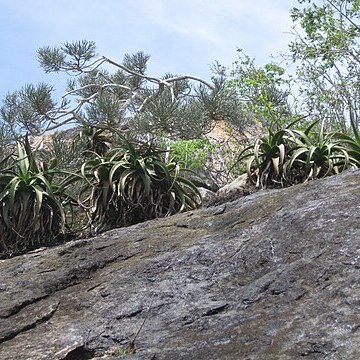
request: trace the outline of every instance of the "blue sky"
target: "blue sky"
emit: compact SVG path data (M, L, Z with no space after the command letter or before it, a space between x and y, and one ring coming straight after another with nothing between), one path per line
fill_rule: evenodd
M125 53L132 53L141 50L151 55L148 70L148 75L161 76L167 72L175 74L190 74L209 79L211 75L210 66L215 60L226 66L236 59L236 49L241 48L260 63L271 62L270 56L286 49L291 37L289 33L292 24L289 13L290 8L297 5L297 0L100 0L0 0L0 101L7 92L17 90L27 83L47 82L55 86L59 94L63 93L64 82L60 80L59 75L44 74L37 63L36 53L39 48L46 45L55 46L67 41L87 39L95 41L98 53L120 62Z

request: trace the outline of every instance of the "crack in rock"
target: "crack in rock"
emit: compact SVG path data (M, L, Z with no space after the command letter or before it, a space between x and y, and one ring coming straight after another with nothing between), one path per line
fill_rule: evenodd
M10 327L9 331L3 330L3 334L0 333L0 344L10 340L14 338L18 335L24 332L34 328L39 325L51 319L54 314L57 310L59 306L60 302L58 302L51 304L45 313L40 315L40 316L27 323L26 324L26 319L19 319L15 323L19 326L18 328ZM11 324L15 321L11 318Z
M142 313L143 309L144 308L140 308L138 309L128 313L121 314L117 316L116 315L116 320L120 320L126 318L132 318L136 316L141 313Z
M33 298L26 300L20 303L15 305L10 309L7 310L0 314L0 318L5 319L6 319L17 314L23 309L29 305L31 305L47 298L48 296L48 294L45 295L34 298Z
M208 316L212 316L218 314L222 312L229 307L229 304L227 302L226 304L213 308L212 308L205 312L207 313L202 314L202 317Z

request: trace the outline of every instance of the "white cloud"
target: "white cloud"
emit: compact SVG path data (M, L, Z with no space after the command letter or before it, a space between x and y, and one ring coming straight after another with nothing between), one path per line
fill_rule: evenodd
M267 53L276 52L279 47L284 47L289 37L284 34L291 26L289 11L292 1L284 0L190 0L124 0L120 1L112 0L94 1L82 0L52 0L51 4L44 0L32 0L30 7L26 0L10 2L6 5L23 18L26 16L28 20L47 27L56 41L63 35L63 41L76 39L91 35L92 39L109 42L115 39L121 39L123 43L131 42L132 38L138 38L142 32L144 37L148 36L147 32L162 32L177 41L176 37L180 37L190 42L204 43L204 47L213 47L220 51L234 51L237 46L244 48L254 47Z
M297 0L133 0L44 0L22 0L10 1L0 0L2 10L0 17L2 24L0 34L11 29L11 38L9 33L2 36L6 41L0 42L1 55L0 68L4 88L15 86L17 73L24 68L23 62L30 66L29 57L35 57L37 48L46 45L58 45L66 41L85 39L96 41L99 53L120 61L125 53L143 50L151 55L150 71L155 75L160 75L165 72L180 73L186 72L205 77L210 75L209 64L218 59L223 65L228 65L236 59L236 47L243 48L245 52L263 62L269 61L269 55L285 49L290 38L284 33L291 27L289 8L296 4ZM22 84L32 80L23 76L18 80ZM36 67L32 76L37 79L40 70Z
M201 41L205 42L204 46L214 46L220 51L234 51L236 47L253 48L265 51L267 56L284 48L288 42L289 38L285 33L290 30L291 24L289 13L289 1L263 0L225 0L221 1L211 0L190 0L178 1L154 0L150 1L142 0L140 8L142 16L154 26L160 27L165 31L185 37L190 41Z
M219 21L214 13L212 14L205 8L200 5L205 3L202 1L182 1L181 3L172 1L155 0L150 2L143 0L139 9L143 17L151 24L158 27L167 32L172 32L181 36L187 37L194 41L198 41L200 40L220 46L222 42L222 39L220 35L216 30L216 25Z

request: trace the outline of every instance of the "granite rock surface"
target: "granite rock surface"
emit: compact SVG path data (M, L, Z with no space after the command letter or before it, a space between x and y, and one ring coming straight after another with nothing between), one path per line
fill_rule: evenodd
M93 238L74 241L52 248L42 249L17 257L0 261L0 359L14 360L155 359L232 359L236 360L301 359L360 360L360 171L354 171L281 190L260 191L224 204L107 232Z

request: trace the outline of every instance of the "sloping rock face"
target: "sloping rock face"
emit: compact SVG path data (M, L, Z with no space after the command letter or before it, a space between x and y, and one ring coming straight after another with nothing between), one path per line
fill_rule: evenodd
M360 360L360 172L356 171L286 189L258 192L229 203L105 233L95 238L71 242L61 246L42 250L0 262L0 359L13 360L70 359L237 359L333 359Z

